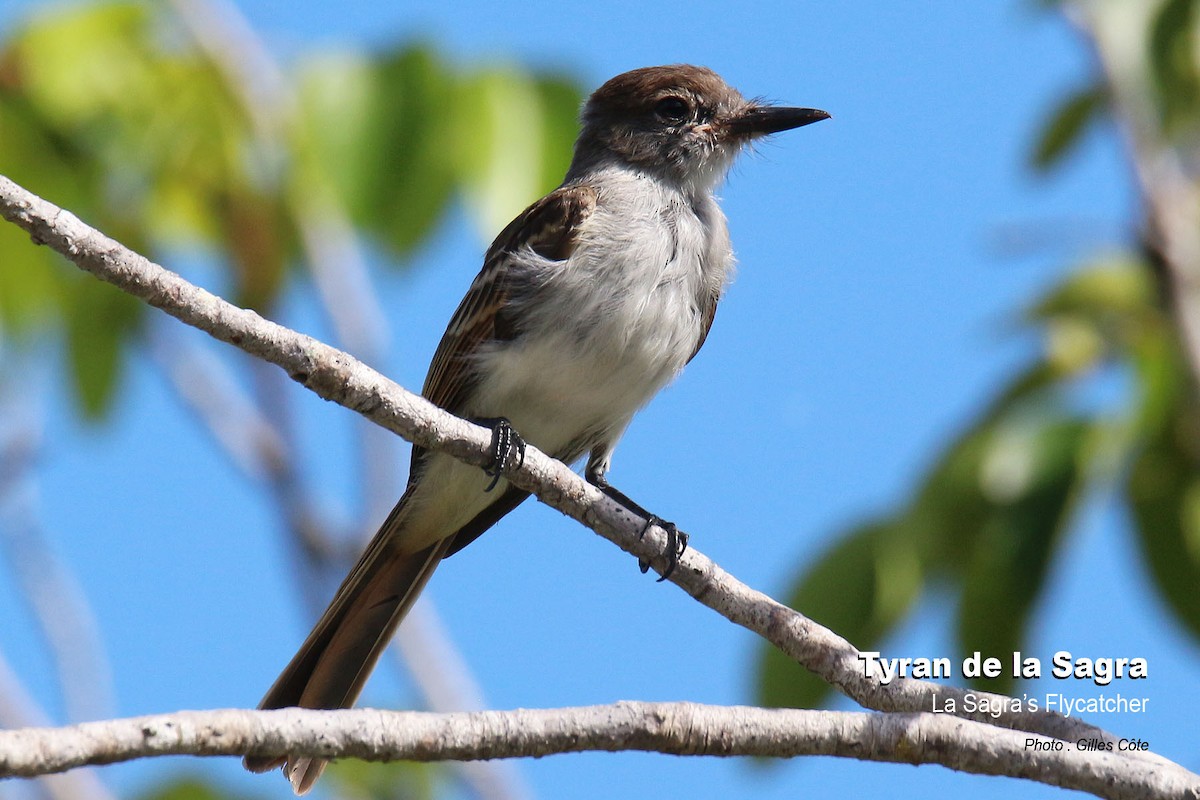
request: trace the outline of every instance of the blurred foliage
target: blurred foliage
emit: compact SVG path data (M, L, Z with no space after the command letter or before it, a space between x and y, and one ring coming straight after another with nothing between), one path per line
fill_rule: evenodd
M1048 118L1039 136L1031 158L1035 167L1045 170L1059 163L1067 153L1071 151L1092 124L1102 120L1105 112L1106 94L1102 87L1091 86L1068 94Z
M1130 509L1132 531L1160 597L1185 629L1200 640L1200 413L1196 376L1188 374L1153 253L1139 252L1091 259L1078 266L1020 316L1019 327L1041 340L1040 356L1007 382L981 414L940 453L907 502L887 515L850 530L817 561L801 569L786 597L789 604L836 630L862 649L877 649L927 591L954 601L956 638L962 658L976 651L1008 661L1013 651L1026 649L1025 637L1048 576L1071 528L1080 498L1094 492L1116 493ZM1164 0L1151 9L1140 57L1129 69L1140 72L1146 102L1159 113L1156 128L1162 146L1172 148L1183 163L1200 164L1199 0ZM1097 73L1091 83L1068 92L1046 117L1030 151L1030 165L1043 172L1062 163L1094 126L1114 121L1106 78ZM758 696L767 705L812 707L826 700L832 689L765 644L759 651ZM1124 387L1119 405L1096 408L1097 385ZM1013 691L1012 677L977 682L991 691ZM1142 220L1132 219L1129 233L1140 242Z
M310 53L298 57L265 121L167 4L126 0L39 11L0 45L0 171L153 258L196 249L221 266L219 293L268 313L284 288L303 274L302 208L332 203L397 266L428 240L460 196L488 235L561 178L568 162L581 92L571 81L508 64L451 65L431 42L410 42L372 52ZM877 648L930 589L957 596L956 632L961 652L1002 656L1019 649L1083 495L1102 490L1119 492L1132 512L1133 532L1161 597L1190 632L1200 637L1200 409L1150 260L1136 253L1087 261L1024 312L1019 324L1040 338L1041 351L945 449L899 508L855 528L795 578L787 601L865 648ZM15 226L0 226L0 334L19 345L47 332L57 337L83 413L99 419L118 396L122 360L142 330L144 308L30 244ZM1143 36L1146 89L1163 140L1195 159L1200 131L1200 71L1197 66L1197 0L1160 0ZM1041 126L1029 159L1041 171L1061 164L1094 127L1113 120L1108 89L1100 77L1067 93ZM437 770L413 765L365 769L348 761L330 770L328 783L346 797L432 797ZM759 698L770 705L813 706L830 690L773 649L762 647ZM182 779L147 795L147 800L207 800L231 795L198 779ZM1115 376L1128 387L1121 408L1079 402L1095 382ZM987 688L1012 689L1003 679Z
M1155 87L1162 128L1169 138L1197 135L1197 113L1200 109L1200 74L1196 67L1196 35L1197 5L1195 0L1166 0L1160 6L1151 26L1148 51L1148 58Z
M859 647L874 650L912 609L925 588L958 592L956 631L961 653L1010 658L1013 651L1021 649L1028 622L1079 499L1090 485L1113 480L1118 466L1150 431L1137 403L1114 419L1106 412L1079 411L1078 389L1103 373L1128 369L1135 352L1174 362L1173 333L1156 305L1146 269L1134 261L1096 262L1073 274L1026 313L1023 323L1037 331L1044 342L1042 358L1011 379L991 405L943 451L903 508L849 533L799 576L786 602L842 634ZM772 649L764 649L759 696L765 704L811 707L825 698L829 688ZM1012 689L1009 680L993 679L985 687L1003 692ZM1182 374L1173 368L1169 384L1177 388Z
M214 53L203 45L214 34L203 25L224 22L218 7L205 19L177 16L174 4L123 0L39 9L0 43L0 172L158 262L213 263L217 293L268 314L286 287L306 274L305 226L332 209L392 265L401 266L432 237L457 202L471 209L484 236L491 235L530 202L558 184L569 163L582 91L569 79L507 63L478 62L468 69L452 64L428 41L412 41L368 52L301 53L276 86L269 74L252 74L254 53ZM101 420L118 397L123 362L144 331L145 305L73 267L11 225L0 225L0 345L15 349L51 340L71 381L79 409L88 419ZM429 798L440 792L444 767L412 764L379 765L345 762L333 765L318 791L343 798ZM241 795L198 777L181 777L155 787L144 800L213 800ZM216 31L222 46L240 41L235 32Z
M340 800L429 800L446 793L440 779L446 772L444 765L412 762L376 763L349 759L332 763L321 781L314 790L314 796L336 797ZM235 789L201 775L184 774L167 779L138 796L138 800L251 800L264 795L248 794L241 789Z
M248 796L241 792L234 793L200 776L185 776L169 779L140 795L138 800L235 800L254 800L254 795Z
M331 763L313 791L316 797L326 796L347 800L428 800L445 795L446 765L434 763L404 762L375 763L353 759L346 759ZM251 800L264 795L248 794L240 788L236 789L202 775L185 773L165 779L138 796L138 800Z
M429 42L410 42L375 51L301 54L276 99L249 101L221 64L216 64L168 3L126 1L91 3L37 12L0 45L0 172L154 259L196 250L222 267L220 293L242 305L267 311L306 261L300 234L304 208L341 207L357 230L400 264L430 237L460 195L476 213L482 232L493 232L529 202L557 184L568 165L581 92L570 80L508 64L481 64L466 70L450 64ZM0 226L0 333L20 344L36 332L58 333L81 410L97 419L113 404L126 351L140 332L144 307L62 263L46 248L34 248L14 226Z
M323 779L330 796L345 800L429 800L446 794L444 782L440 780L446 773L445 765L434 763L404 762L375 763L352 759L346 759L332 763Z

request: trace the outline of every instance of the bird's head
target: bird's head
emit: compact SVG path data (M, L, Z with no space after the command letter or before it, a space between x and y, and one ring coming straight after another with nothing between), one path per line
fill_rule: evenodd
M636 69L611 78L591 95L582 112L582 130L576 146L572 172L576 173L606 161L614 159L694 191L709 191L721 180L742 147L753 139L830 118L828 113L816 109L773 106L745 98L708 68L689 65L671 65Z

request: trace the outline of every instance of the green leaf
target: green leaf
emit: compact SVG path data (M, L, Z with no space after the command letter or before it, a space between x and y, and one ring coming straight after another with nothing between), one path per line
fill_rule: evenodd
M907 512L913 534L920 545L925 568L932 573L940 571L955 579L959 579L972 561L977 542L996 512L995 485L988 483L995 478L994 466L998 431L1042 405L1056 386L1061 375L1046 362L1036 362L1003 388L972 424L947 447L922 481ZM994 470L987 471L990 459Z
M466 79L461 86L456 124L459 177L484 238L489 239L543 192L542 168L545 130L543 101L537 85L528 74L514 67L496 67L482 70Z
M80 215L88 215L97 205L98 168L76 141L55 126L27 95L20 91L20 80L13 78L13 91L0 91L0 172L20 184L64 207L70 208ZM13 58L10 53L0 52L0 62ZM14 72L21 72L12 60ZM0 85L6 78L0 74Z
M963 594L958 615L958 639L964 655L977 651L1006 660L1022 646L1029 616L1040 593L1055 548L1070 521L1085 473L1089 427L1084 421L1069 419L1025 420L999 426L992 435L979 473L984 495L993 507L977 537L963 580ZM1007 672L1003 677L986 681L986 689L1009 692L1013 679Z
M801 578L789 594L787 604L836 631L860 648L869 648L879 642L909 610L918 595L923 577L917 549L904 520L884 520L859 527L832 547ZM764 642L760 651L758 687L758 703L769 706L811 708L820 705L833 690L828 684L790 659L776 648Z
M1155 307L1157 299L1154 281L1143 263L1124 256L1118 256L1095 261L1073 272L1039 298L1025 314L1027 319L1041 322L1063 316L1079 316L1099 323L1107 321L1122 321L1132 318L1136 319Z
M380 123L381 82L376 65L357 53L334 52L310 55L300 63L297 77L299 112L294 144L300 159L298 177L303 183L293 191L329 190L360 222L369 211L382 182L377 175L383 154L379 150L388 133Z
M143 305L130 296L89 276L80 275L74 282L67 315L67 347L72 380L81 411L89 419L98 420L110 409L120 377L122 358L122 349L141 317Z
M1040 171L1045 171L1061 163L1064 158L1081 140L1090 125L1100 120L1102 114L1106 109L1107 95L1099 85L1078 90L1063 98L1045 122L1038 136L1030 158L1031 165Z
M429 44L417 43L386 53L371 62L352 56L323 56L304 67L301 78L304 178L322 190L333 189L354 220L371 231L398 254L405 255L427 238L448 206L454 187L453 161L456 145L453 134L456 85L454 77Z
M62 192L51 195L53 200L76 211L127 245L139 249L151 242L183 237L216 239L222 231L225 192L260 194L277 189L280 154L265 153L239 100L220 72L200 53L185 46L164 47L171 19L168 9L147 3L99 3L41 13L16 39L9 54L14 74L12 104L23 104L45 131L60 159L71 157L73 184L87 187L79 201Z
M1175 416L1147 446L1132 465L1125 489L1132 510L1138 541L1158 591L1179 620L1196 636L1200 636L1200 455L1196 451L1198 421L1194 412L1178 404ZM1176 398L1186 403L1187 393L1178 392Z
M977 539L992 510L992 506L983 493L980 478L981 464L987 452L992 425L991 414L986 414L977 424L949 446L919 488L907 513L914 534L921 546L922 560L930 572L945 571L957 577L969 560Z
M385 240L400 254L406 254L431 234L453 196L455 144L451 117L457 93L454 75L429 45L418 44L391 55L377 65L379 93L375 110L375 136L386 137L377 143L381 160L371 178L373 182L365 196L378 204Z
M1161 431L1173 422L1181 403L1180 396L1188 385L1187 368L1179 351L1179 343L1175 332L1166 321L1159 319L1157 325L1145 325L1142 336L1130 347L1129 355L1133 373L1136 377L1135 388L1137 396L1134 406L1134 427L1141 436L1152 441L1161 436Z
M0 224L0 331L20 336L36 326L51 324L59 319L57 312L62 289L56 255L47 248L34 246L25 232L14 225Z
M429 45L417 42L368 62L355 56L329 55L312 60L301 72L301 133L302 190L333 191L357 222L373 232L399 255L407 255L433 232L458 188L463 189L480 222L480 230L488 240L526 205L559 183L569 162L581 93L572 81L553 75L535 76L514 66L487 68L461 77L454 74Z
M539 76L537 80L537 88L540 94L543 111L543 155L540 193L546 193L560 184L569 166L573 153L573 146L579 130L578 118L584 95L576 83L565 78L553 76Z
M1074 272L1045 294L1024 313L1023 317L1041 327L1045 340L1046 364L1061 380L1081 375L1103 364L1123 359L1145 339L1161 335L1162 316L1153 279L1144 263L1124 255L1098 260Z
M145 87L149 76L144 58L151 16L150 5L136 2L106 2L55 8L32 17L29 25L17 38L15 44L23 87L51 117L64 127L78 126L116 106L129 103L133 98L128 93L133 86Z
M1178 131L1184 121L1190 122L1189 128L1194 127L1196 113L1200 106L1200 74L1197 69L1194 44L1196 16L1196 0L1166 0L1159 9L1152 23L1148 42L1150 67L1158 93L1164 128L1169 132Z

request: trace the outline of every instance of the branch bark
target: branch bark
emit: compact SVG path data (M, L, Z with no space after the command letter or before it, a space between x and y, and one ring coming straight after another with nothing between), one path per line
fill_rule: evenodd
M1060 750L1031 750L1029 736L938 714L889 714L712 706L690 703L625 702L607 706L458 713L401 712L366 709L331 711L288 709L277 711L220 710L129 718L64 727L0 732L0 778L35 775L150 756L181 755L227 756L248 753L417 761L497 759L592 751L645 751L682 755L785 757L823 755L892 763L939 764L968 773L1022 777L1107 798L1200 798L1200 780L1125 759L1114 753L1096 754L1065 746Z
M120 245L72 215L0 176L0 214L26 230L36 243L48 245L81 268L181 320L285 370L290 377L326 399L336 402L423 447L440 450L480 467L489 461L490 431L453 416L388 380L347 354L228 303ZM1012 734L994 729L998 726L1072 742L1089 737L1117 744L1118 738L1087 723L1052 712L1023 710L1010 698L912 679L900 679L886 685L864 671L859 651L842 637L735 579L697 550L690 547L669 579L706 606L763 637L865 707L905 714L923 735L936 738L950 725L957 736L978 731L995 743L1013 741ZM508 468L505 476L516 486L533 492L542 502L579 521L629 553L650 562L660 573L665 566L666 535L657 527L640 536L644 523L581 479L569 467L529 447L522 465ZM1180 786L1200 787L1200 778L1153 753L1082 755L1106 764L1116 758L1133 776L1154 768ZM1035 778L1028 764L1035 753L989 749L993 773ZM930 760L960 769L971 763L951 738L927 751ZM908 760L913 736L893 740L892 760ZM926 713L936 708L955 707L958 719ZM989 700L986 704L964 702L969 694ZM505 731L517 739L527 735L517 727ZM269 752L302 751L280 745ZM221 753L248 752L234 747ZM989 709L1004 709L992 717ZM980 725L962 725L964 719Z

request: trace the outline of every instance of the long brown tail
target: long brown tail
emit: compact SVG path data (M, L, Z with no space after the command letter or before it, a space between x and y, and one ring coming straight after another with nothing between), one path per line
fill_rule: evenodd
M405 502L402 498L343 583L307 639L259 704L261 710L296 706L318 710L351 707L396 628L453 542L452 536L417 552L401 552L398 544ZM283 765L297 795L309 791L327 764L322 759L246 756L244 766L251 771L263 772Z

